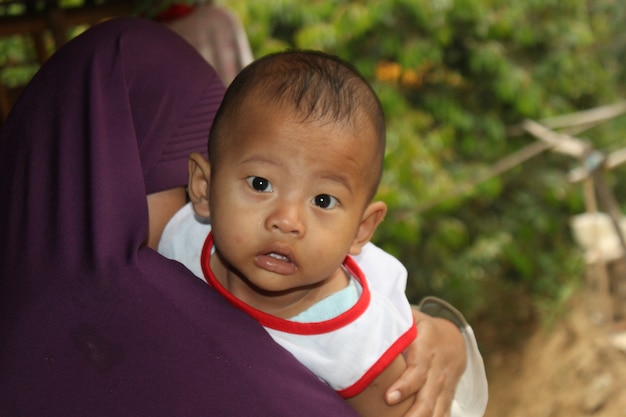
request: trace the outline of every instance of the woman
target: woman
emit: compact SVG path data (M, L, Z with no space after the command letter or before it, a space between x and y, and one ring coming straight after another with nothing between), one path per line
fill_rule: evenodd
M66 416L167 415L265 416L324 415L354 416L354 411L280 349L251 318L235 311L179 264L165 259L144 245L149 232L146 195L170 189L187 174L166 175L171 164L205 143L212 116L223 94L223 85L193 48L160 24L136 19L120 19L96 26L62 48L45 64L24 92L2 130L0 146L0 217L0 255L2 343L0 362L0 415Z

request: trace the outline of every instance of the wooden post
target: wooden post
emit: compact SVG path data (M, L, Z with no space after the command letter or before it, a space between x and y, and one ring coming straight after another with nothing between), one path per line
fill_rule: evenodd
M610 280L607 261L605 255L601 250L597 250L594 254L585 253L585 280L589 291L588 306L595 322L604 322L611 321L614 315L613 308L613 304L610 291ZM583 192L585 205L587 213L594 214L598 213L598 205L593 177L586 177L583 181ZM599 239L599 236L594 236L594 240Z

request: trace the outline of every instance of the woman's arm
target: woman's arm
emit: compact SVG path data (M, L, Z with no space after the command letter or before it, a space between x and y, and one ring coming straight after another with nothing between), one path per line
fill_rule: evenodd
M426 297L418 308L413 309L419 336L406 351L407 368L400 379L387 390L386 400L391 404L411 397L417 392L416 400L406 417L442 417L446 416L461 417L479 417L483 415L487 405L488 393L486 376L483 362L472 330L460 313L446 302L434 297Z
M447 303L434 297L426 297L420 306L422 312L415 313L418 336L406 352L407 369L402 376L387 392L387 402L393 403L417 394L417 399L406 417L440 417L448 415L452 408L452 417L478 417L483 416L487 401L487 384L483 361L477 346L473 331L459 312ZM407 270L396 258L369 242L359 255L354 257L368 278L370 287L386 295L394 304L398 305L406 300L405 292L407 276Z

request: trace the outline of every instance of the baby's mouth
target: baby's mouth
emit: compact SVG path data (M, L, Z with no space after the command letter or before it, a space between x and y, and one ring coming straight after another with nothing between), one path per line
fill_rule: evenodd
M291 262L289 258L286 256L277 253L271 252L273 253L268 253L267 256L271 257L278 260L286 262Z
M277 252L269 252L255 256L255 264L259 267L267 271L283 275L288 275L295 272L299 269L292 259L292 257L286 254Z

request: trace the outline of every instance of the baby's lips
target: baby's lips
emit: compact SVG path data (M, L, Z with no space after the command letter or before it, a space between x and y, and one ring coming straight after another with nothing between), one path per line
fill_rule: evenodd
M255 264L259 267L268 271L271 272L283 275L291 274L296 272L298 268L287 256L278 254L272 252L267 254L257 255L255 258Z

